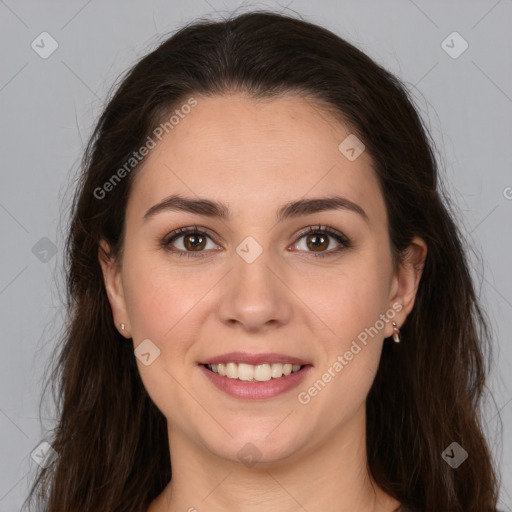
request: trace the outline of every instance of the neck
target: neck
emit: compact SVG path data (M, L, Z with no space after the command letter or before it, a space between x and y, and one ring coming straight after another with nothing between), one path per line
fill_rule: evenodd
M152 504L148 512L199 512L206 509L210 512L222 512L234 510L238 512L260 512L263 506L268 510L279 510L283 512L295 512L299 510L331 512L392 512L399 506L399 502L384 493L370 477L367 467L365 428L365 410L364 406L351 422L308 447L300 450L292 457L277 461L261 461L249 468L238 461L228 460L218 456L193 441L185 432L169 429L169 445L171 449L172 480L161 494Z

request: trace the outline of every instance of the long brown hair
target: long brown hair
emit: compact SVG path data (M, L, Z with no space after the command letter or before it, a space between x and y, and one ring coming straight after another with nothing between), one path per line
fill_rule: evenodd
M472 283L465 243L439 181L432 141L404 85L361 51L328 30L296 18L259 10L222 21L200 20L181 29L136 64L125 76L104 110L86 149L74 200L67 247L67 273L68 319L50 377L60 416L50 444L58 455L48 467L40 469L27 501L37 495L46 512L145 512L151 501L160 494L172 476L165 418L152 402L141 381L132 348L115 329L98 259L99 240L106 238L115 256L120 254L126 204L132 180L140 164L129 170L106 191L105 185L145 142L162 120L194 94L207 96L242 91L254 97L273 97L290 91L305 95L330 108L363 141L374 162L389 216L389 233L395 257L399 259L415 235L421 237L429 247L413 310L401 328L402 344L385 342L378 372L366 401L368 467L378 485L408 508L432 512L488 512L496 509L499 483L481 421L481 406L487 373L486 354L490 354L490 327ZM442 452L453 442L458 442L470 457L455 470L442 458Z

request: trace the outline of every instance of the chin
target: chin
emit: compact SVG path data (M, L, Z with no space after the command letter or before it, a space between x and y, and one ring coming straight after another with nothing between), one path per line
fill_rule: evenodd
M276 426L275 421L273 427L269 429L242 429L238 432L229 430L233 438L229 437L220 445L217 438L210 446L212 451L221 457L234 462L239 462L248 467L253 467L256 463L261 464L266 463L270 464L285 461L297 453L303 445L303 441L298 439L290 430L283 429L281 432L276 431L283 426L282 425L272 433Z

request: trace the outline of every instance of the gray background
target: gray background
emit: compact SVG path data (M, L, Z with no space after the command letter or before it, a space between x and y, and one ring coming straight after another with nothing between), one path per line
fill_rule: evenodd
M38 410L44 372L62 324L62 248L72 184L84 146L113 81L168 33L198 16L216 17L232 9L266 8L295 12L340 34L393 72L407 84L436 141L451 197L458 210L457 218L470 243L477 289L489 313L494 331L494 360L489 385L495 398L486 404L486 429L503 478L500 508L512 511L512 389L510 332L512 327L512 274L509 267L512 244L512 73L510 63L512 51L512 4L511 0L445 1L396 0L390 1L294 1L260 3L195 0L185 5L176 1L28 1L0 0L0 29L2 64L0 72L1 154L0 222L2 237L0 253L0 303L2 334L0 365L0 512L19 511L37 464L30 455L55 422L51 406ZM470 44L465 52L455 58L464 41L451 37L442 47L442 42L455 30ZM49 37L39 35L46 31L58 42L58 49L45 59L39 55L52 49ZM504 433L501 443L500 416Z

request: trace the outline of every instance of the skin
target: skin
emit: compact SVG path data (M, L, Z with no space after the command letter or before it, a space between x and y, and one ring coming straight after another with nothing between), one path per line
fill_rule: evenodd
M148 337L161 353L148 367L136 359L147 392L167 419L173 480L150 506L149 512L200 511L281 511L392 512L400 503L382 491L371 478L367 470L365 401L377 371L384 339L394 333L390 320L362 349L308 404L301 404L297 397L323 375L366 327L374 326L380 315L400 304L402 309L392 318L400 327L412 309L427 249L423 240L415 237L403 265L393 267L385 204L368 151L350 162L337 147L352 132L311 99L289 95L262 101L238 94L204 98L197 95L198 105L152 150L135 178L127 206L122 260L108 257L108 247L103 241L100 259L116 326L125 323L124 337L133 338L134 349ZM239 350L255 353L277 352L300 357L314 366L301 386L271 399L255 401L232 398L210 384L196 363L209 357ZM369 219L349 210L329 210L275 223L275 211L285 203L305 197L327 197L335 192L360 205ZM144 220L146 210L176 192L190 198L207 198L225 203L234 213L230 221L184 212L166 210ZM175 229L196 225L212 231L202 250L206 257L178 257L161 246L161 240ZM315 253L332 251L341 244L329 235L330 244L314 249L314 235L300 236L304 227L329 225L349 238L353 245L327 257L315 257ZM236 247L249 235L262 247L263 253L250 265L236 253ZM236 453L251 441L262 456L252 468L242 464ZM191 240L182 235L171 244L178 250L193 252Z

